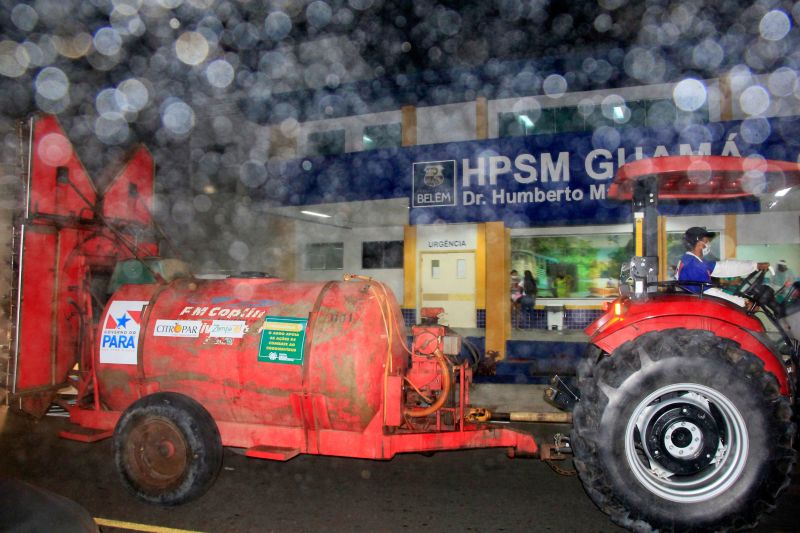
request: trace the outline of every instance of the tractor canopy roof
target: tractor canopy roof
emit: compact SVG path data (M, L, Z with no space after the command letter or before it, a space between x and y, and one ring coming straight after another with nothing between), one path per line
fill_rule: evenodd
M635 182L649 176L657 176L658 182L659 198L673 200L699 200L730 199L772 193L800 185L800 164L786 161L767 160L759 157L693 156L660 157L633 161L620 167L608 191L609 197L620 200L631 200Z

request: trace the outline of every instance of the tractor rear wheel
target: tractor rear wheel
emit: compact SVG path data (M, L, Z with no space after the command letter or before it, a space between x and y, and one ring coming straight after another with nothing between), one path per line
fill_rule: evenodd
M704 530L754 526L763 510L771 509L779 493L787 486L794 459L792 444L795 432L789 400L781 395L776 378L764 370L762 361L732 341L701 330L674 329L647 333L620 346L614 353L594 361L584 361L579 369L579 387L583 396L574 411L573 445L576 467L589 497L617 523L629 529Z
M223 451L220 436L213 418L200 404L185 396L173 393L156 393L134 402L123 414L117 424L114 434L114 453L116 465L125 486L142 500L161 505L175 505L189 501L201 495L211 486L221 467Z

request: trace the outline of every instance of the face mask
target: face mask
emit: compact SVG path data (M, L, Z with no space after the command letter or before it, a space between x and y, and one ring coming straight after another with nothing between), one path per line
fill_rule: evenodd
M704 257L708 255L711 252L710 247L708 244L705 244L702 250L702 256Z

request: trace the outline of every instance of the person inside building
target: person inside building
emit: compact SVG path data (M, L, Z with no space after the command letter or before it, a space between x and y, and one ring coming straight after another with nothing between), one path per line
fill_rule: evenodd
M510 296L511 310L512 326L516 328L519 327L521 302L520 301L523 295L523 289L520 278L516 269L510 271Z
M792 285L797 279L793 271L789 268L786 259L781 259L776 264L776 271L770 280L770 284L776 292L784 288L784 287Z
M726 278L746 276L757 270L765 270L769 268L769 263L741 260L707 261L702 258L710 253L710 241L717 235L703 227L690 227L684 234L683 241L686 251L678 263L676 276L678 281L687 281L707 283L711 284L711 277ZM680 287L697 294L702 293L706 295L722 298L742 306L746 305L745 299L725 292L719 288L696 284L687 284Z
M522 313L527 327L531 326L532 317L535 304L536 296L538 291L536 281L530 270L525 270L523 279L521 284L523 293L520 300Z

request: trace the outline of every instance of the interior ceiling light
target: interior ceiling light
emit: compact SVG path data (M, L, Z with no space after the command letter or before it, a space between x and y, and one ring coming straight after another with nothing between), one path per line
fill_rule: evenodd
M332 216L322 213L320 213L312 211L302 210L301 213L303 214L324 218L329 218Z
M786 188L779 190L776 192L774 194L775 197L782 197L789 193L791 189L791 187L787 188Z
M532 128L534 126L534 122L532 121L528 115L523 114L518 116L518 120L526 127L528 128Z
M366 143L372 143L373 141L369 136L365 135L363 135L363 142Z
M625 118L625 114L624 109L622 106L614 106L613 109L613 114L615 119L620 120L624 119Z

